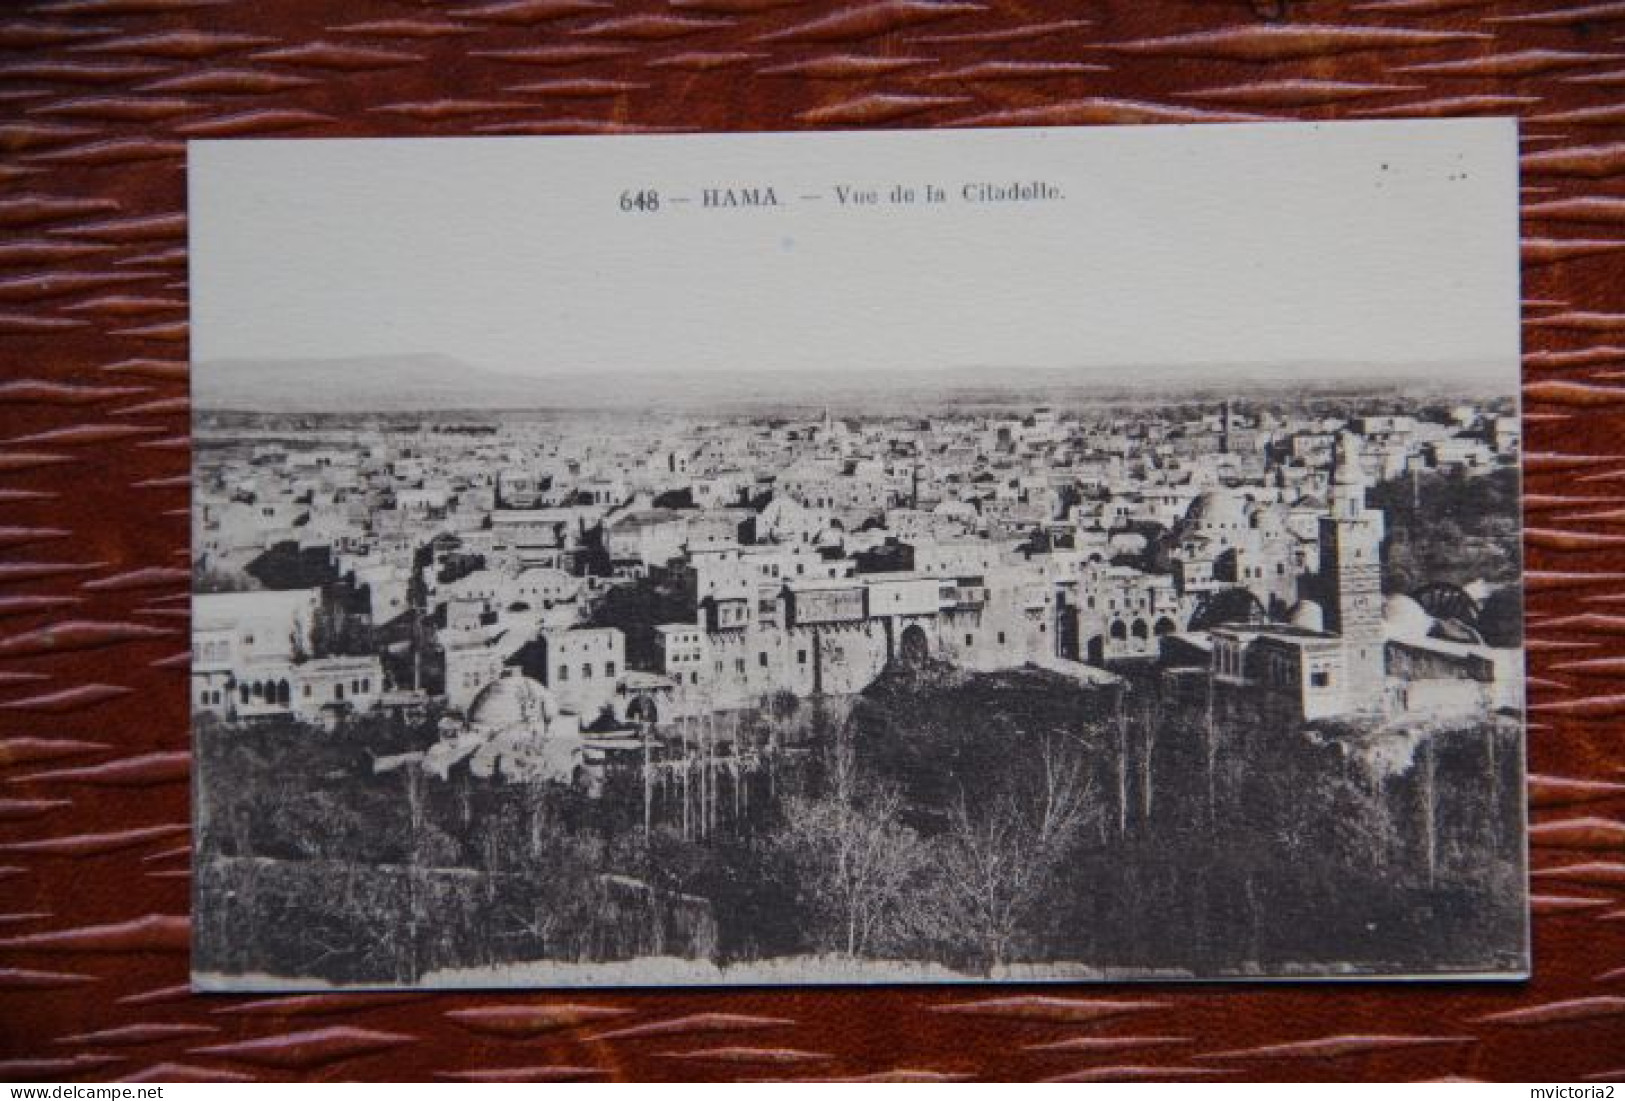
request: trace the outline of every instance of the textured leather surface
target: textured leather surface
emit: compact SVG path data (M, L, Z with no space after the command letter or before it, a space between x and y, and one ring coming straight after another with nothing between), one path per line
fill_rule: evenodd
M1341 4L1284 0L448 0L45 0L0 11L0 1079L265 1079L930 1076L1019 1078L1604 1079L1625 1077L1625 439L1625 7L1612 0L1370 0ZM1535 981L1509 985L947 988L790 992L204 997L187 993L187 334L183 140L195 136L425 135L1362 118L1518 113L1523 132Z

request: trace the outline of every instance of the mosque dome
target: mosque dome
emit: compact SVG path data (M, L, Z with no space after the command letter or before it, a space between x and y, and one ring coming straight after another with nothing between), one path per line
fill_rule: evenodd
M555 697L545 686L513 669L508 669L505 674L482 689L475 698L468 712L470 724L496 730L518 727L544 728L558 716L559 708Z
M1194 499L1185 516L1186 521L1219 528L1243 528L1249 525L1247 497L1232 490L1215 489L1204 492Z
M1282 508L1277 503L1249 500L1245 506L1250 526L1269 537L1279 536L1285 532L1285 519Z
M1383 613L1384 625L1389 635L1405 638L1425 638L1430 634L1435 620L1414 598L1404 594L1392 594L1385 600Z
M1110 535L1108 542L1109 549L1114 553L1127 554L1139 554L1144 552L1148 544L1148 540L1142 532L1129 530L1116 532Z
M1291 611L1290 621L1293 626L1322 633L1325 629L1324 609L1317 603L1306 599L1298 602Z

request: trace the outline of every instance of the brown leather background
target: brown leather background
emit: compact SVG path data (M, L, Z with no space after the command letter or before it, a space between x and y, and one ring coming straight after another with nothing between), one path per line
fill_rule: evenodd
M449 0L45 0L0 11L0 1079L859 1076L1609 1079L1625 1077L1625 568L1625 3L1614 0L1373 0L1343 4L1281 0ZM1358 118L1517 112L1523 119L1535 981L1525 985L950 988L821 991L269 997L192 997L187 983L187 332L183 141L190 136L408 135L1219 121L1248 118Z

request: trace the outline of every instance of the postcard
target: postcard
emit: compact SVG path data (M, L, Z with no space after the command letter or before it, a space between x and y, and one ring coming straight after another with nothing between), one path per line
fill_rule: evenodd
M1512 120L727 135L193 142L189 152L194 423L192 716L195 757L194 985L220 990L1527 976L1520 477L1517 135Z

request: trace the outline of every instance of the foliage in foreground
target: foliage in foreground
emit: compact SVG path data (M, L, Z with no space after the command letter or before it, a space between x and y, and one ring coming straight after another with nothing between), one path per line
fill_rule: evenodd
M577 785L500 783L458 772L442 783L409 769L373 774L375 757L423 747L434 737L435 716L357 719L331 732L289 725L199 726L198 969L271 972L351 982L411 982L430 970L542 960L591 961L674 954L730 962L830 953L879 960L932 960L971 974L1027 962L1073 961L1103 970L1189 974L1490 969L1520 956L1524 936L1518 725L1506 720L1398 734L1404 753L1373 749L1369 730L1307 732L1237 702L1177 703L1143 687L1102 691L1032 669L978 675L933 664L889 669L845 714L773 703L711 731L690 772L647 788L634 766L610 774L596 796ZM730 759L734 744L764 752Z

